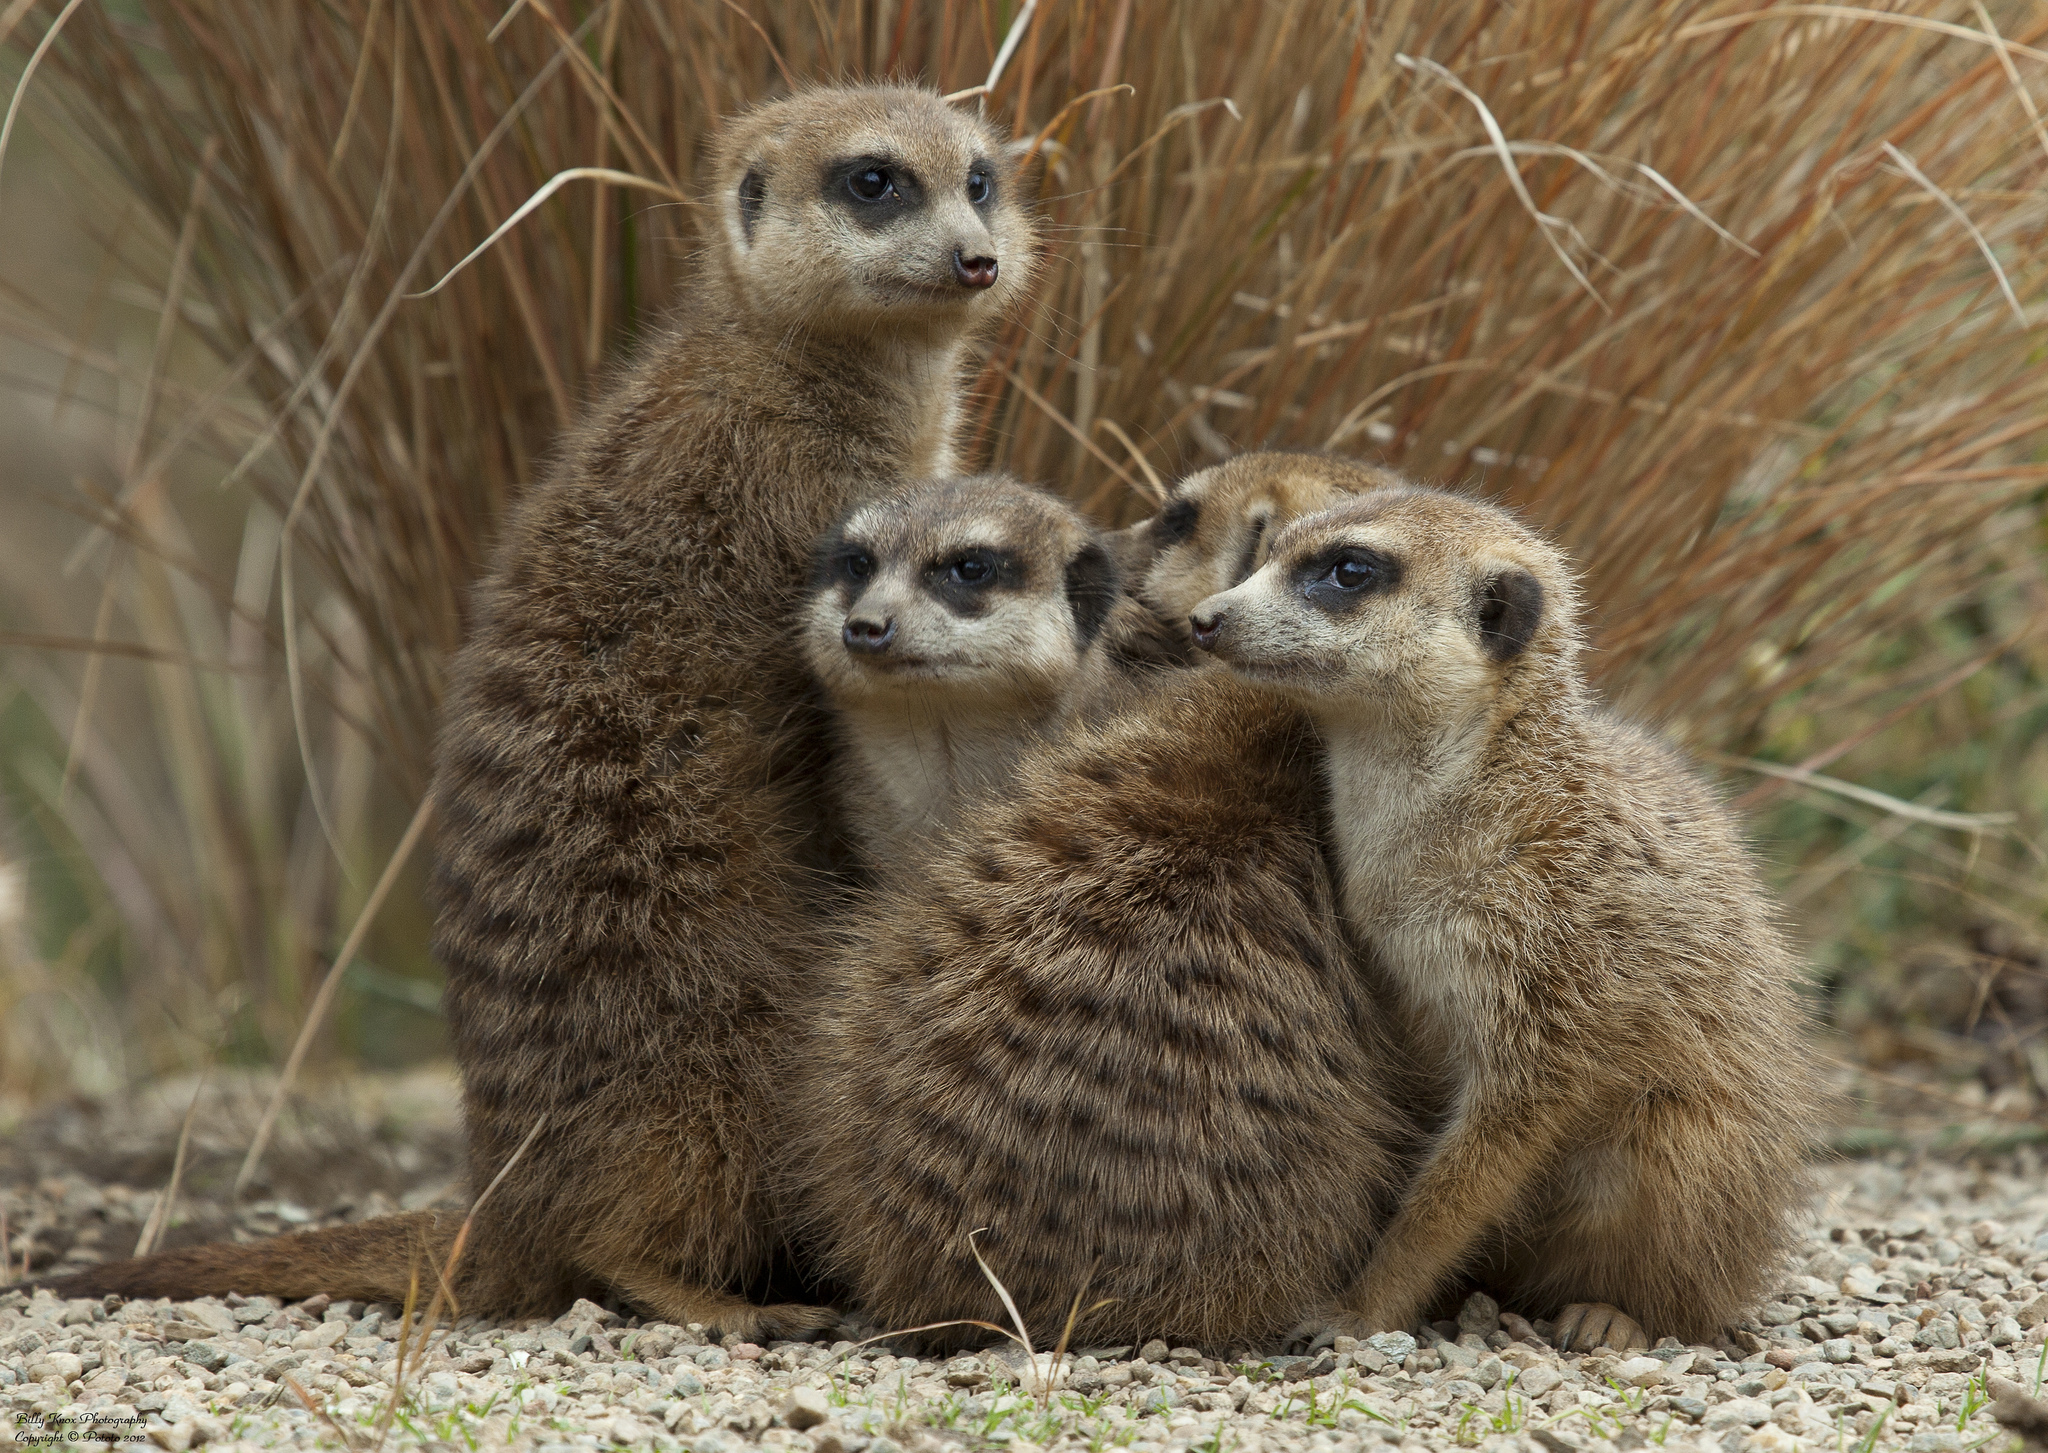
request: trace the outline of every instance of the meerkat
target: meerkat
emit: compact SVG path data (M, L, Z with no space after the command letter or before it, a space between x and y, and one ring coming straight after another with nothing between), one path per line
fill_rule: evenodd
M561 467L517 508L475 601L473 633L453 667L433 790L439 826L437 951L447 971L446 1013L462 1077L472 1190L482 1194L454 1286L464 1310L500 1316L555 1311L579 1294L613 1292L652 1316L748 1337L796 1335L837 1322L827 1308L749 1302L782 1243L762 1168L773 1153L771 1045L791 1037L812 969L795 950L820 913L833 833L818 784L823 723L792 642L811 543L854 500L909 478L951 474L963 345L1019 297L1032 270L1032 232L1003 136L931 92L896 85L809 90L731 120L717 142L710 259L681 317L567 443ZM204 1248L80 1272L64 1291L184 1296L230 1291L400 1299L422 1255L444 1260L461 1218L417 1215L249 1247Z
M1363 491L1398 483L1400 477L1383 469L1333 456L1280 451L1245 454L1201 471L1176 484L1158 514L1132 530L1140 537L1125 566L1138 579L1136 594L1163 617L1185 632L1188 612L1202 600L1241 582L1265 562L1275 530L1296 518L1327 509Z
M1201 658L1188 636L1187 614L1201 599L1237 584L1263 563L1272 530L1298 516L1323 510L1358 492L1398 481L1390 472L1332 456L1268 450L1240 456L1177 481L1156 515L1105 538L1132 593L1160 624L1153 631L1130 626L1112 633L1105 655L1133 666L1193 664Z
M830 1013L792 1071L807 1110L790 1156L819 1260L844 1280L865 1317L901 1329L963 1317L1008 1320L976 1252L1006 1287L1035 1336L1053 1339L1080 1295L1082 1342L1164 1336L1215 1348L1268 1344L1351 1283L1401 1182L1414 1134L1399 1062L1338 924L1325 860L1314 732L1306 717L1214 670L1157 674L1020 758L1004 793L978 799L864 903L831 953ZM1252 508L1280 516L1293 504L1371 486L1380 476L1327 461L1269 454L1189 483L1213 527L1171 537L1150 574L1237 569Z
M1301 1330L1326 1336L1408 1327L1454 1271L1473 1271L1530 1315L1555 1315L1562 1346L1635 1348L1662 1334L1699 1342L1719 1334L1749 1303L1785 1240L1820 1095L1802 1039L1795 964L1730 817L1667 747L1599 706L1579 669L1578 594L1564 555L1503 510L1445 493L1409 486L1376 491L1280 529L1260 570L1190 613L1195 642L1244 680L1308 712L1320 731L1342 909L1352 936L1388 981L1404 1036L1451 1085L1450 1107L1402 1204L1355 1283Z
M1055 727L1070 693L1080 688L1095 643L1120 596L1116 570L1097 530L1051 495L999 476L922 483L858 505L817 544L803 623L802 647L832 709L841 763L835 777L844 822L874 863L897 862L951 822L960 806L1006 784L1023 752Z

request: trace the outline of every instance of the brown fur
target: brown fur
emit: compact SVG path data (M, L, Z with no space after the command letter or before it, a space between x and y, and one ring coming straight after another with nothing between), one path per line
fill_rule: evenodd
M1729 816L1669 750L1595 703L1579 670L1575 588L1562 555L1504 512L1447 494L1410 488L1379 491L1282 530L1262 571L1194 611L1197 640L1251 681L1308 709L1323 733L1342 898L1353 936L1388 977L1411 1042L1446 1081L1449 1111L1428 1159L1361 1277L1320 1322L1325 1335L1408 1326L1454 1271L1473 1269L1529 1315L1558 1314L1565 1344L1634 1346L1658 1335L1710 1338L1746 1309L1784 1242L1820 1097L1792 985L1797 970ZM1339 583L1340 561L1373 577L1349 590Z
M652 1314L755 1337L829 1325L833 1314L807 1306L754 1307L736 1293L762 1276L781 1240L762 1174L775 1094L766 1048L793 1035L812 966L798 952L826 895L828 820L815 789L822 729L791 641L812 540L853 500L903 478L949 472L961 341L1017 295L1030 268L1029 235L999 136L930 93L895 86L814 90L739 117L722 136L715 177L724 233L682 319L566 445L562 469L519 508L476 602L476 628L454 669L434 788L441 818L438 950L448 970L447 1015L462 1070L473 1187L488 1185L538 1121L541 1134L481 1209L456 1287L465 1310L501 1315L549 1311L588 1289L612 1289ZM400 1219L253 1248L221 1247L82 1272L62 1289L184 1295L227 1291L402 1296L421 1224ZM894 228L864 225L827 162L886 154L921 181L925 206ZM970 164L985 162L999 191L983 209L964 200ZM999 260L994 287L972 287L955 253ZM431 1229L438 1256L452 1231L444 1221Z
M966 1239L982 1226L981 1249L1041 1341L1056 1337L1076 1294L1115 1300L1082 1318L1082 1340L1121 1341L1159 1334L1214 1347L1270 1342L1360 1270L1412 1136L1391 1089L1395 1056L1337 925L1323 846L1313 735L1303 717L1210 671L1148 676L1140 689L1112 693L1118 708L1025 759L1005 800L985 801L881 888L839 951L832 1014L799 1074L799 1101L812 1107L792 1157L823 1261L848 1281L865 1313L892 1328L962 1317L1007 1320ZM1300 459L1277 455L1237 470L1234 484L1301 473ZM1191 571L1206 564L1199 541L1177 557Z

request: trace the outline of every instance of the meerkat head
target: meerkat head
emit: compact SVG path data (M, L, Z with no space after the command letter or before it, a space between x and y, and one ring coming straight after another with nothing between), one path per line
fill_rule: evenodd
M1266 561L1276 530L1294 519L1329 508L1360 493L1399 482L1398 477L1380 469L1316 455L1262 451L1241 456L1181 480L1157 515L1119 534L1125 571L1139 581L1135 594L1163 620L1183 625L1196 604L1245 580Z
M1411 721L1463 719L1500 701L1512 685L1567 691L1578 643L1576 590L1564 554L1500 508L1434 489L1403 486L1379 489L1284 526L1271 538L1265 563L1241 584L1201 601L1189 615L1194 641L1239 674L1294 695L1319 714L1391 714Z
M856 507L818 542L804 624L805 655L836 705L845 708L917 695L967 706L993 707L1053 702L1073 679L1119 593L1114 567L1094 528L1054 497L999 475L918 484Z
M728 123L714 163L725 272L736 296L761 315L816 331L870 335L885 323L952 334L999 315L1022 294L1033 266L1032 231L1007 140L968 109L949 106L934 92L903 85L818 88L756 108Z

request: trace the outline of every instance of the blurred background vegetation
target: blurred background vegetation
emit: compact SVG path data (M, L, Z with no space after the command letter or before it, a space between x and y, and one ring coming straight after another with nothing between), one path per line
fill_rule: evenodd
M960 90L1037 147L1046 268L1033 306L976 355L968 457L1055 485L1113 523L1146 514L1156 481L1261 444L1339 450L1513 502L1572 547L1588 578L1603 688L1689 745L1741 805L1810 954L1829 1055L1852 1064L1866 1142L1900 1111L2032 1137L2048 1103L2048 731L2047 11L2019 0L1859 7L1709 0L1452 0L1260 5L1231 0L814 3L810 0L6 0L0 13L10 125L0 168L0 994L0 1125L63 1095L110 1096L212 1063L260 1067L280 1058L422 799L443 670L504 506L546 468L552 439L687 286L704 212L689 200L719 117L805 82L895 76ZM316 1066L403 1066L441 1052L422 851L404 863L316 1044ZM423 292L562 171L599 166L647 185L571 179L430 299Z

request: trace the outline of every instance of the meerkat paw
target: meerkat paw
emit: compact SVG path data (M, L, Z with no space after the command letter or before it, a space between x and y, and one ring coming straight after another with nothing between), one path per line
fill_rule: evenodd
M1554 1339L1559 1351L1587 1351L1601 1344L1621 1352L1648 1348L1650 1341L1645 1329L1619 1309L1604 1303L1578 1303L1567 1306L1557 1320Z
M1298 1324L1288 1336L1286 1344L1288 1352L1311 1352L1330 1346L1338 1336L1350 1336L1361 1340L1387 1329L1369 1323L1361 1314L1343 1307L1325 1307L1318 1310Z

